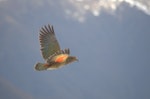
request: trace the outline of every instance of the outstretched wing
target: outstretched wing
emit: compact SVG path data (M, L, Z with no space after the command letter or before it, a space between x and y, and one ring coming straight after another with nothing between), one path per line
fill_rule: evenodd
M39 35L41 48L42 55L45 60L47 60L49 56L53 54L59 50L60 50L60 47L55 35L55 33L53 27L54 26L49 25L47 26L45 26L41 28L40 33L40 37Z

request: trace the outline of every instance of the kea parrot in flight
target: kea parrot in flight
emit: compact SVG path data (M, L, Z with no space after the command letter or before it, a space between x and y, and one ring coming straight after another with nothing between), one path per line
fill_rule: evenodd
M42 55L45 61L45 63L36 63L35 68L35 70L39 71L48 70L52 70L57 69L75 61L79 61L78 60L75 56L70 56L70 52L69 48L67 49L62 50L61 51L60 46L57 39L56 38L53 26L48 24L48 26L45 26L41 28L40 33L39 39L40 41Z

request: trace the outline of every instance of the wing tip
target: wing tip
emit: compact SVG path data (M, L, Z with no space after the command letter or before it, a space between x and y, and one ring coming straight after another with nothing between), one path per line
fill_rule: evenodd
M40 36L48 34L52 34L55 35L53 25L47 24L49 25L43 25L45 26L41 27L40 32Z

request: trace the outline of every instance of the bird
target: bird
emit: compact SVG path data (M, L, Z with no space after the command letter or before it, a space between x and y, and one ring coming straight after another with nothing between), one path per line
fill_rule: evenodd
M39 37L40 44L41 50L40 48L43 58L45 61L44 63L38 62L36 63L34 68L35 68L36 71L53 70L57 69L73 62L78 61L77 57L73 56L70 55L70 50L71 49L67 48L63 50L61 50L59 43L55 35L55 34L54 30L53 25L48 24L46 27L46 25L41 28L40 30Z

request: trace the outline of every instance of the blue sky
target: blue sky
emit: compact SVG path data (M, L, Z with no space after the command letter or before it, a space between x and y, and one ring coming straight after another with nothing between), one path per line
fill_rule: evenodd
M0 0L0 29L1 33L0 40L0 67L1 65L0 74L0 98L7 99L61 99L110 99L150 99L150 71L150 45L149 47L150 39L150 2L147 0L110 0L106 1L94 0L68 0L64 1L60 0L52 1L54 0L28 0L24 1L14 0ZM39 29L43 26L43 25L51 24L54 26L55 32L62 49L66 48L70 48L71 54L78 57L79 61L66 66L66 67L56 70L39 72L34 70L34 66L36 62L44 62L40 52L39 37Z

